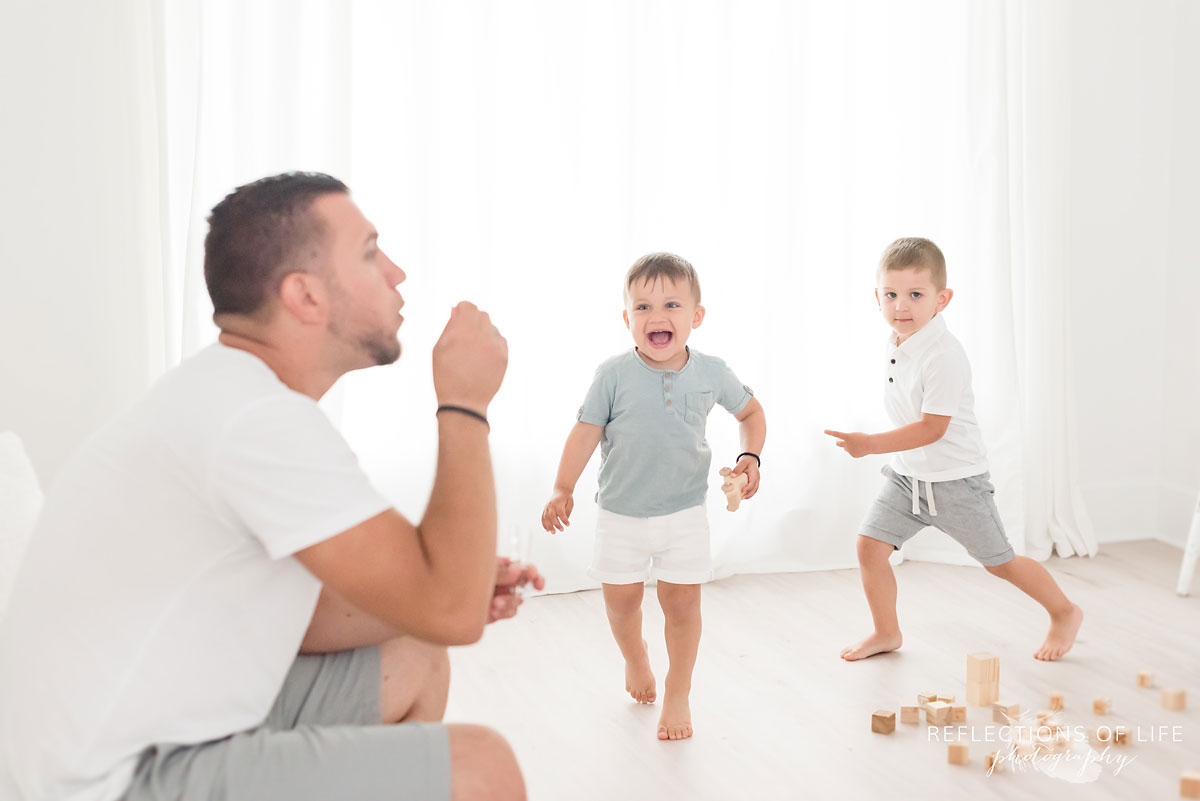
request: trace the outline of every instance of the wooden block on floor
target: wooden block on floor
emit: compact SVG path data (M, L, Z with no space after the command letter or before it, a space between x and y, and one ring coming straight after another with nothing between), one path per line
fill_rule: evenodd
M1107 697L1096 697L1093 702L1093 712L1097 715L1104 715L1109 714L1111 705L1111 699Z
M1200 799L1200 771L1187 771L1182 774L1180 781L1180 798Z
M999 657L984 651L967 655L967 671L966 684L999 682Z
M1129 732L1123 727L1116 727L1113 732L1113 741L1115 745L1122 746L1128 746L1130 743Z
M1049 701L1049 709L1053 711L1061 711L1064 707L1064 697L1062 693L1058 692L1054 692L1050 694Z
M1186 709L1186 691L1178 688L1163 689L1162 698L1162 707L1169 710L1181 711Z
M967 719L967 711L965 705L952 704L950 710L950 718L952 723L965 723Z
M1138 671L1137 678L1137 687L1150 688L1154 686L1154 675L1152 671L1146 670Z
M984 683L968 682L967 687L967 702L972 705L979 706L989 706L995 703L998 698L998 682Z
M1113 731L1111 727L1105 726L1094 727L1089 730L1089 741L1094 744L1099 745L1106 745L1111 743L1113 739Z
M1018 720L1020 713L1020 704L1016 703L1002 702L997 702L992 705L993 713L993 721L1002 724L1014 723Z
M933 701L938 700L936 693L919 693L917 697L918 704L922 706Z
M1001 770L1002 763L1000 760L998 752L989 752L985 758L985 769L990 773Z
M950 706L943 702L937 701L933 701L924 706L926 714L926 720L929 725L944 726L949 723L950 710Z
M872 714L872 733L890 734L894 732L896 723L896 718L895 713L889 710L878 710Z
M962 765L968 764L969 760L969 748L967 743L950 743L948 746L948 760L949 764Z
M900 722L906 724L918 724L920 721L920 706L900 706Z
M954 704L956 700L954 696L950 696L938 695L936 700L952 705Z

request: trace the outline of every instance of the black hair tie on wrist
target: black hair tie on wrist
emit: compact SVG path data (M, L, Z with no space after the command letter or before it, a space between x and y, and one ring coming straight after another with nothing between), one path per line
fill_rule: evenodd
M435 413L439 414L444 411L456 412L477 419L490 429L490 425L486 417L478 412L464 407L452 405L440 405Z
M758 467L761 468L761 460L758 454L750 452L744 452L739 454L735 462L740 460L743 456L751 456L755 459L758 464Z

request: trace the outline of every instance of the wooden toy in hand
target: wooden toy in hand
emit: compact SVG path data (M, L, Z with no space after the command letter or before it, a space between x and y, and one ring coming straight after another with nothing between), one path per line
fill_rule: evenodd
M725 466L718 472L725 479L721 489L727 495L727 511L734 511L738 509L743 496L743 491L748 481L748 476L744 473L734 476L731 469Z

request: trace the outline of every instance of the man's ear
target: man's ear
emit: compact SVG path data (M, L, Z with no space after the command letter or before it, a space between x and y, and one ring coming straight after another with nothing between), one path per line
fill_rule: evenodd
M938 295L938 303L936 308L936 312L940 312L946 308L953 296L953 290L948 288L940 291Z
M622 311L622 317L628 330L630 327L629 319L627 309Z
M691 329L695 329L699 327L703 320L705 315L705 307L698 305L694 314Z
M328 294L322 281L311 273L295 272L286 275L280 284L280 305L302 323L316 324L324 321L328 314Z

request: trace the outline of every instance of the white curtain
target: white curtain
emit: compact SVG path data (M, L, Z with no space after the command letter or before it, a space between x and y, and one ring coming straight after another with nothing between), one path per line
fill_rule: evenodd
M1058 116L1029 72L1052 64L1053 31L1031 32L1026 5L949 0L824 2L553 2L236 2L168 3L162 17L170 231L167 352L183 357L214 339L201 272L204 216L223 194L241 182L288 169L318 169L343 177L381 233L381 246L409 273L401 362L345 377L327 403L370 474L405 514L419 518L430 488L436 446L429 352L453 303L466 297L489 311L511 345L508 377L491 411L503 549L514 530L534 531L566 436L596 364L632 344L621 322L621 277L632 260L651 250L677 251L699 269L708 316L691 341L695 349L723 356L765 404L769 427L761 492L734 515L724 511L715 472L739 452L736 424L719 408L708 422L715 479L710 504L716 574L852 567L857 524L879 487L882 457L850 461L821 430L884 430L879 357L887 331L872 298L874 267L881 248L899 235L928 235L946 251L955 298L945 316L972 356L976 394L1002 513L1018 552L1093 553L1096 547L1073 482L1063 243L1054 237L1063 185L1053 170ZM579 482L574 525L563 535L534 534L531 553L557 592L585 587L598 455ZM958 545L927 531L905 550L912 557L971 563Z

